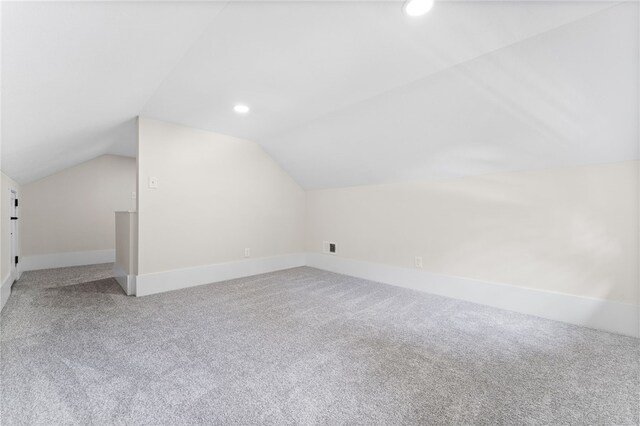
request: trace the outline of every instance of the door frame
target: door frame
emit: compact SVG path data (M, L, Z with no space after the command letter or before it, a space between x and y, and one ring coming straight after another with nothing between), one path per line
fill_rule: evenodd
M9 189L10 195L10 204L9 208L10 214L10 257L10 274L14 279L18 279L19 275L18 267L15 260L16 256L18 256L18 248L17 244L18 238L18 227L17 220L12 220L11 217L17 217L17 207L15 202L18 198L17 190L13 189Z

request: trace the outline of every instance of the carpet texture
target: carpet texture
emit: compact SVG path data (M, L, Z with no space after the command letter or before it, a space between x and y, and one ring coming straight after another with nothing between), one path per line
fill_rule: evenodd
M28 272L17 282L1 317L1 425L44 424L192 425L199 424L360 424L364 425L445 424L509 425L520 424L633 425L640 419L640 340L380 284L305 267L140 298L127 297L110 275L111 265L90 266Z

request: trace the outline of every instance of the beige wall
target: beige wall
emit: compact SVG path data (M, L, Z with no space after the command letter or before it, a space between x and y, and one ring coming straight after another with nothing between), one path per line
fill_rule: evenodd
M1 260L0 271L0 284L9 275L11 266L11 248L10 229L11 223L10 218L11 214L10 197L10 190L16 190L21 205L22 203L21 189L18 184L2 172L0 180L1 194L2 198L0 220L1 220L0 229ZM17 233L18 231L17 247L18 255L21 255L20 238L20 233L23 228L21 215L22 209L20 204L17 211L20 218L17 223Z
M115 217L115 236L116 252L115 263L116 267L120 269L128 275L137 274L136 268L137 266L137 249L136 245L137 231L137 214L130 212L116 212Z
M307 225L306 244L309 252L322 252L322 241L329 240L337 243L338 256L410 268L414 268L415 256L422 256L425 270L437 273L583 296L633 303L639 300L638 254L638 172L639 162L618 163L565 169L510 173L421 183L369 186L307 192Z
M132 158L110 155L104 155L79 165L23 186L23 197L21 213L22 229L22 256L111 249L115 249L115 226L114 212L118 210L130 210L135 208L135 201L132 197L136 184L136 161Z
M148 119L140 118L138 154L139 184L138 192L139 246L138 273L143 274L244 259L244 248L250 248L252 258L302 252L304 247L305 192L264 151L260 146L252 142L228 136ZM148 189L148 179L153 176L158 179L158 189Z

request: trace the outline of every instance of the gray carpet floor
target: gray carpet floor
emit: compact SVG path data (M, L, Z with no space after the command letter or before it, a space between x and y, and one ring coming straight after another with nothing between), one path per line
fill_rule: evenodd
M83 424L173 425L214 424L358 424L366 425L447 424L509 425L532 424L637 425L640 417L640 340L611 334L376 283L304 267L141 298L127 297L110 275L111 264L26 272L15 288L1 315L1 424Z

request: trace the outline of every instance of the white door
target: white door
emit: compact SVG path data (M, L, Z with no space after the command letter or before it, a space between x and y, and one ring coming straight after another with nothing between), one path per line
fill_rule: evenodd
M17 277L17 220L17 195L15 191L11 190L10 195L10 248L11 260L10 258L11 271L10 271L13 277Z

